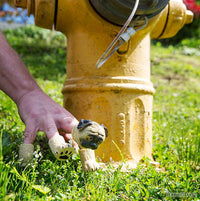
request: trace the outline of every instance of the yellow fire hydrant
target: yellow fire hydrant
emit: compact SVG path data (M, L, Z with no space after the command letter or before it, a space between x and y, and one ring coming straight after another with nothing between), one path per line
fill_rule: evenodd
M150 40L153 38L166 38L174 36L185 24L192 22L193 14L187 10L181 0L171 0L163 10L149 21L147 26L143 29L137 32L127 43L123 44L113 56L99 69L95 68L97 61L119 31L121 27L107 20L96 11L89 0L19 0L15 0L16 6L20 7L27 8L29 14L33 13L35 17L35 25L45 28L52 29L52 27L66 35L67 39L67 77L63 87L64 101L64 107L78 119L90 119L103 124L108 128L109 132L108 137L95 153L103 162L116 161L121 161L123 156L126 161L130 164L134 164L144 156L148 157L152 160L152 106L154 90L153 85L150 80Z

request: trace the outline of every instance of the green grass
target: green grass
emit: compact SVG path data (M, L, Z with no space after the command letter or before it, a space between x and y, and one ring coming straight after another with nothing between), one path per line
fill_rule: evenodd
M200 106L200 78L200 50L184 46L174 47L162 47L159 42L152 46L151 60L152 64L152 80L156 89L156 93L154 97L153 138L153 156L156 161L160 163L160 170L159 172L150 164L148 159L144 158L144 163L139 164L137 168L129 172L125 173L120 171L120 167L116 170L109 166L107 171L98 170L100 171L84 174L81 169L81 164L78 156L67 162L58 162L51 154L43 134L39 133L36 140L36 149L33 163L25 168L19 167L18 154L18 145L22 141L24 126L18 115L16 106L6 95L0 92L0 140L0 187L0 200L101 200L200 200ZM43 30L35 27L27 27L12 31L5 31L5 35L10 43L17 51L43 90L57 102L62 105L62 98L61 89L65 78L66 58L65 38L60 34Z

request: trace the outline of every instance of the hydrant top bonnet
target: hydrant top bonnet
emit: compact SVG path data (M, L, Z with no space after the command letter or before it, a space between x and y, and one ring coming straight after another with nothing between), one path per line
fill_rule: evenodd
M90 0L91 3L94 8L102 17L111 22L118 25L122 25L125 23L131 12L135 3L135 0ZM155 16L161 12L165 7L168 4L169 0L140 0L139 4L135 17L140 16L145 16L149 18L149 19ZM136 24L139 25L144 24L141 20L140 24Z

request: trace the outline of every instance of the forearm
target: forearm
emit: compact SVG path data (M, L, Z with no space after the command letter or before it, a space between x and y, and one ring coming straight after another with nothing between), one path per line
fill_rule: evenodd
M0 31L0 89L6 93L16 104L19 104L20 99L27 93L34 90L40 90L39 86L36 83L33 78L30 74L26 67L17 54L10 46L5 39L2 33Z

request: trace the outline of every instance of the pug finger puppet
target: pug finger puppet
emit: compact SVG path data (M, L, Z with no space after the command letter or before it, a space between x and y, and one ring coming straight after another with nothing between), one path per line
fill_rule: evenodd
M76 146L72 144L72 141L71 141L67 143L64 138L63 136L62 136L58 133L57 133L51 138L50 138L48 143L53 154L57 160L64 161L71 157L73 154L77 154L79 149L77 145ZM32 144L21 144L19 147L19 158L21 161L21 166L26 166L28 162L29 162L32 160L34 151L34 145Z
M64 161L71 157L74 154L78 153L78 147L73 145L72 142L66 142L63 136L62 136L57 133L57 134L52 137L49 141L49 145L52 152L56 158L57 160Z
M84 172L87 172L96 170L100 168L99 164L96 162L94 150L97 149L100 144L104 141L107 136L108 132L106 127L103 126L105 125L100 125L94 121L81 119L78 125L73 128L72 132L72 136L75 141L76 141L80 148L79 152L81 161L82 163L82 168Z
M73 154L78 153L78 149L79 150L81 162L82 162L82 167L84 172L93 171L99 169L99 164L96 162L94 150L97 149L100 144L104 141L107 136L108 131L107 130L104 126L90 120L85 120L81 119L78 125L74 126L72 133L73 140L79 145L80 149L76 146L73 145L72 142L67 143L63 137L57 133L50 139L49 140L49 145L52 152L56 158L57 159L61 161L64 161L71 157ZM31 144L21 144L19 148L19 157L22 161L22 166L25 166L33 157L34 146Z
M21 166L26 166L27 163L32 160L33 156L34 148L33 144L21 144L19 147L19 158L21 162Z

